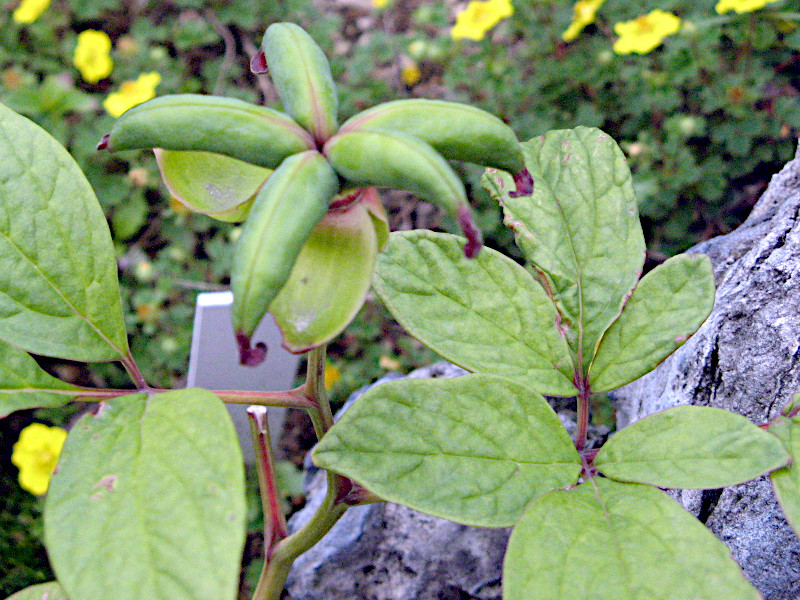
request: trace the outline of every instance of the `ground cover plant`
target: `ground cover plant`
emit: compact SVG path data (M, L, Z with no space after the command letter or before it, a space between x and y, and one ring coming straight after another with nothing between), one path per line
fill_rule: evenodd
M134 153L124 154L124 159L93 152L91 148L100 132L106 130L113 120L110 116L103 117L99 123L92 123L98 101L114 92L110 80L101 78L98 89L86 79L76 87L70 84L69 78L36 79L29 76L60 64L69 64L74 49L77 70L78 36L59 38L58 30L66 26L63 13L54 12L51 16L47 11L31 24L17 24L15 29L7 30L10 57L4 79L3 99L15 108L30 114L68 143L97 189L102 191L100 198L112 220L118 263L123 269L123 301L126 305L126 322L133 349L149 381L162 381L169 385L176 384L186 356L181 350L186 344L191 303L187 298L193 289L176 290L170 282L172 274L181 280L186 277L186 267L190 266L191 279L184 282L194 289L206 287L212 289L225 284L231 258L230 243L240 232L236 229L187 212L178 205L168 206L165 197L157 198L155 164L143 154ZM603 44L606 52L612 43L608 27L603 27L604 20L608 23L615 21L620 8L609 1L602 9L590 15L596 26L589 27L568 43L559 39L567 30L569 17L578 15L567 2L554 11L523 12L524 7L516 4L515 18L509 18L508 8L501 6L495 13L493 25L501 24L490 30L480 23L470 31L479 40L453 39L449 36L431 37L451 20L447 13L421 5L411 19L415 26L408 29L393 29L392 15L403 15L400 7L389 6L374 10L388 25L373 35L360 31L365 43L354 46L346 61L337 56L333 69L343 88L342 111L343 119L383 99L385 95L397 90L397 83L390 85L367 75L374 72L375 63L384 57L392 73L397 73L401 91L414 95L423 95L433 90L433 96L442 93L449 78L477 62L498 75L496 86L487 88L488 92L476 90L473 81L460 75L460 82L452 85L458 98L475 101L514 122L514 127L526 136L551 128L579 122L597 125L584 115L579 117L565 109L571 105L570 94L565 93L554 101L528 112L511 110L508 97L499 111L491 105L512 88L512 75L518 75L516 60L524 58L530 62L530 55L526 55L528 44L516 44L507 57L499 57L501 69L493 59L497 44L487 43L493 37L494 41L534 39L519 28L520 19L527 19L526 15L557 15L550 27L549 43L542 43L542 50L549 50L552 45L574 52L567 61L579 62L594 54L580 50L583 44ZM749 109L738 113L742 115L753 107L757 115L776 129L764 138L770 143L757 143L758 148L769 148L776 163L792 144L791 102L779 102L780 110L776 112L768 102L761 102L760 92L775 83L780 91L777 98L791 100L795 69L791 61L792 15L783 4L770 3L766 12L745 12L741 16L734 12L725 15L726 22L713 23L701 30L709 32L708 40L720 43L716 49L723 53L732 45L744 57L729 64L740 67L748 62L776 67L776 54L784 59L779 68L763 70L763 78L749 82L743 87L749 95L742 103ZM153 73L153 65L161 61L164 67L159 90L188 92L202 90L210 91L211 83L220 81L219 74L223 72L224 60L220 53L222 44L216 41L216 48L201 45L219 37L218 32L198 12L191 16L191 10L201 6L187 6L179 29L164 28L154 39L143 38L150 54L141 52L128 65L121 59L118 66L129 70L114 73L116 83L129 76L131 81L138 81L140 73ZM675 169L670 168L657 175L664 178L656 185L641 178L647 172L636 164L643 148L656 156L676 156L688 148L710 147L706 138L684 140L679 135L669 148L637 144L639 140L617 134L612 121L604 118L603 127L615 132L615 138L629 140L623 146L637 168L634 184L641 197L640 204L645 213L648 209L645 200L648 191L670 189L665 183L674 182ZM633 70L625 73L639 73L642 65L660 64L676 45L680 46L689 32L682 30L665 38L661 47L649 50L644 56L624 57L610 54L615 68L621 59ZM521 253L508 244L509 234L492 223L494 213L491 204L483 204L490 210L478 213L478 221L492 235L491 244L505 247L519 258ZM93 372L92 379L72 382L84 385L125 385L124 370L101 368ZM80 24L75 29L84 29L105 11L114 11L111 2L108 6L75 4L73 12ZM373 364L365 366L364 372L375 373L379 356L385 365L397 364L394 353L404 342L376 349L370 346L368 352ZM271 18L260 13L265 9L252 9L249 25L239 20L236 10L246 11L240 7L221 14L236 35L256 21ZM651 222L647 224L651 253L686 245L686 240L670 247L670 235L661 233ZM745 44L752 32L773 26L774 34L759 53L747 48L743 50L736 44ZM523 123L525 115L548 115L555 106L563 111L552 117L554 122L546 126L539 126L528 134ZM185 73L171 79L169 72L187 58L190 63L203 64L206 72L196 71L187 78ZM670 128L661 127L664 117L657 112L637 121L660 136ZM687 214L696 217L697 195L682 193L679 201L691 203L693 210L669 212L674 219L685 219ZM376 336L387 327L384 320L379 326L364 325L355 330L356 335ZM33 62L24 63L24 69L16 62L22 47L30 55L41 55L43 67ZM123 36L111 31L117 53L114 58L125 59L122 50L127 46ZM663 6L662 8L675 10L687 21L697 7ZM466 175L472 184L468 189L477 192L476 171L462 166L461 176ZM240 64L229 71L232 79L238 78L248 79L246 65ZM249 87L235 87L234 95L253 101L255 95ZM758 152L746 155L748 161L758 160L759 168L768 168L769 162L762 162ZM217 259L209 262L196 261L194 255L201 246L203 254ZM343 354L358 351L349 343L337 342ZM317 27L332 29L338 26L321 19L315 22ZM734 154L722 153L726 167L736 162ZM33 39L15 38L19 31L43 37ZM160 40L170 43L169 52L159 53ZM158 219L158 228L143 225L154 216ZM75 142L85 132L85 138L82 153ZM310 10L299 3L295 6L281 5L286 9ZM118 32L134 24L124 21L116 26ZM675 86L664 85L658 93L671 93ZM404 352L399 356L401 365L406 364L410 353ZM726 119L725 114L716 114L714 123L719 124ZM683 236L684 225L670 228ZM57 412L44 413L46 419L57 418ZM141 83L152 85L156 78L151 76ZM695 171L681 168L676 170L681 175ZM673 71L665 68L662 74L668 79ZM720 173L709 167L708 172L716 175L718 184ZM604 61L610 56L597 54L599 61ZM32 46L51 50L34 52ZM98 77L97 72L93 75L87 70L86 78ZM708 6L705 15L713 14L713 7ZM352 370L341 369L346 376L351 376ZM718 223L705 233L714 233ZM702 72L705 79L714 73ZM62 44L52 44L56 39L62 39ZM414 66L418 67L420 74L414 75ZM735 86L730 90L737 99ZM638 81L635 76L624 81ZM647 98L654 89L647 88ZM136 230L128 237L126 230ZM666 203L677 201L677 195ZM352 339L353 333L341 339ZM167 35L178 31L180 36ZM584 97L578 105L585 106ZM784 138L782 130L790 132ZM681 94L693 97L684 90ZM645 69L641 75L649 77ZM703 131L717 131L715 127ZM725 186L716 185L717 191ZM583 91L582 85L574 88ZM748 133L753 128L743 128ZM201 60L213 56L213 60ZM409 349L416 352L418 346ZM469 28L461 30L470 33Z
M57 581L20 591L16 599L50 594L82 600L107 597L109 586L126 598L233 598L237 596L246 509L241 453L223 402L251 404L267 558L253 597L278 599L292 561L322 537L350 505L389 500L467 525L514 528L504 566L504 597L715 598L758 598L724 545L657 487L718 488L771 472L789 520L797 523L798 476L792 467L799 410L793 401L776 420L760 428L740 415L705 407L676 407L634 423L598 449L586 447L590 395L615 389L647 373L690 337L710 313L715 295L709 258L690 254L673 257L641 278L646 253L630 171L616 142L596 128L558 129L520 145L508 125L480 109L442 101L407 100L380 104L338 125L336 89L323 53L303 29L288 22L269 26L251 68L270 72L287 113L224 98L184 94L153 99L124 113L97 147L101 151L154 147L165 182L185 206L223 219L246 220L233 256L234 324L241 363L257 367L268 350L251 335L268 310L280 323L286 347L309 356L306 382L285 392L153 388L142 374L127 341L111 240L100 205L74 161L54 138L7 107L0 107L0 130L6 142L0 169L4 213L1 338L4 413L84 399L99 403L65 434L40 425L26 429L14 449L22 480L35 493L47 492L44 536ZM364 299L374 270L374 288L395 318L424 344L473 373L455 380L394 382L374 387L334 425L324 382L326 344L345 328ZM290 533L281 510L264 406L306 409L319 439L313 461L328 472L326 497L306 526ZM483 183L500 203L528 267L482 245L461 181L442 156L490 165ZM466 236L420 231L390 234L372 185L404 187L447 208ZM136 389L89 388L66 383L42 371L28 352L85 362L118 361ZM578 433L573 441L541 394L578 398Z

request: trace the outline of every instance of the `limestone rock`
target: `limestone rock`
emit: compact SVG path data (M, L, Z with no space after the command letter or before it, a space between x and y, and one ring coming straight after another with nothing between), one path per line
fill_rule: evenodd
M713 261L718 289L714 311L696 335L653 372L615 392L619 425L623 427L653 412L684 404L719 407L742 414L761 425L776 415L795 393L800 392L800 149L796 157L776 175L746 221L734 232L702 243L690 251L706 253ZM718 491L679 491L674 494L717 535L727 543L749 579L768 600L800 600L800 542L783 518L767 478Z

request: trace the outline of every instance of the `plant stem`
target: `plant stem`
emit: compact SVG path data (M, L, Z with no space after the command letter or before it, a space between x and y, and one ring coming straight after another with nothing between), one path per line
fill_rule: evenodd
M344 513L348 506L336 501L340 493L342 485L345 481L342 477L332 473L327 474L327 491L323 502L305 526L293 534L277 543L268 554L266 563L253 596L253 600L279 600L291 567L295 559L316 544L333 526Z
M270 532L269 537L265 536L266 560L253 596L253 600L279 600L291 567L295 559L315 545L333 526L349 507L342 500L352 488L352 482L342 476L327 472L327 489L325 498L307 523L295 533L279 540L275 539L274 532ZM326 346L323 345L310 351L307 356L307 381L293 392L304 397L309 404L306 409L312 420L317 438L321 439L333 424L333 417L325 385ZM265 503L265 492L262 488L262 503ZM267 510L272 510L265 507L265 522L267 518Z
M250 406L247 411L249 417L256 460L260 493L264 518L264 542L266 548L271 548L279 541L288 536L288 529L286 521L280 506L279 493L273 453L268 424L267 408L263 406Z
M576 379L575 384L579 391L577 399L577 410L578 430L575 445L579 452L583 450L586 444L588 432L589 410L589 398L591 394L587 378L582 374L576 374Z
M325 384L326 348L326 344L311 350L308 354L307 363L307 371L306 392L315 403L319 410L323 434L332 426L334 422ZM322 436L318 434L318 439Z
M143 376L135 360L130 352L120 361L128 373L134 383L140 391L149 391L150 387Z
M316 403L308 397L305 392L305 386L301 386L292 390L277 392L226 390L216 390L212 392L224 402L230 404L242 404L264 406L274 406L305 409L316 409Z

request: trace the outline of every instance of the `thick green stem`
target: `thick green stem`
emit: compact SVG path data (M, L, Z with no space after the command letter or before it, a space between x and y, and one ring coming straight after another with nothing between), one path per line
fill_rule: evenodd
M341 492L341 486L347 481L335 474L328 473L327 481L328 485L327 492L322 504L307 523L297 532L282 540L273 547L262 572L252 600L279 600L291 567L295 559L315 545L333 526L348 508L344 503L337 503L337 498Z
M316 409L316 405L312 400L308 398L305 392L305 386L301 386L292 390L281 392L265 392L230 390L216 390L212 392L224 402L230 404L242 404L264 406L273 406L306 409Z
M295 533L278 541L270 546L270 540L265 539L266 550L266 561L252 600L279 600L291 567L295 559L315 545L333 526L349 507L342 500L350 490L351 482L342 476L328 472L327 477L327 491L324 500L307 523ZM322 346L310 351L307 356L307 381L299 388L310 405L307 409L312 421L317 436L320 440L333 424L333 417L325 385L326 346Z

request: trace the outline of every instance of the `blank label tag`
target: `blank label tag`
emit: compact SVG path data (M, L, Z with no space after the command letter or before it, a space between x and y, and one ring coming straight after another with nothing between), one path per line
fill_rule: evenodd
M268 349L266 361L257 367L240 366L238 359L239 355L231 322L231 309L233 297L231 292L198 293L197 298L187 380L187 387L199 387L212 390L281 391L294 387L301 357L283 349L280 331L270 315L266 316L252 338L254 345L257 341L266 343ZM245 405L227 405L239 435L246 463L254 463L254 456ZM285 417L286 408L271 407L267 410L273 447L277 445Z

